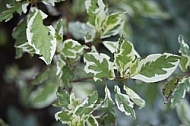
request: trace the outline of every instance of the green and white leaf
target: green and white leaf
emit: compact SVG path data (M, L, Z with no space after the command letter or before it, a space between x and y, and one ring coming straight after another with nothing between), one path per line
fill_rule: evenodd
M106 85L105 90L105 96L103 104L101 107L102 111L104 114L104 116L101 116L101 120L104 120L104 122L106 125L107 126L115 124L115 122L116 118L114 108L115 104L116 103L112 100L110 91Z
M58 77L61 78L63 74L62 68L66 65L66 62L62 59L60 55L56 55L55 57L56 61L56 64L57 68L56 66L57 70L56 75L60 76Z
M116 52L118 44L118 42L108 41L104 41L102 42L105 47L112 53Z
M96 91L93 92L93 93L83 100L81 104L77 106L74 112L77 116L80 116L89 115L96 109L98 109L96 108L100 106L96 106L96 104L94 103L96 103L98 99L98 95Z
M133 46L132 43L128 42L130 41L125 40L123 36L118 40L118 44L119 44L117 48L116 53L114 55L114 63L116 67L120 73L120 76L123 77L129 72L130 67L134 66L133 65L133 63L136 57L135 56L135 51Z
M47 17L47 15L41 11L37 9L33 8L31 8L30 17L28 18L28 22L26 31L27 38L29 45L31 45L35 50L35 54L39 54L41 59L48 65L49 64L50 64L55 53L56 48L56 44L55 31L53 27L51 26L44 26L43 23L43 19Z
M115 96L115 101L118 109L122 112L124 112L125 115L129 115L133 117L135 119L136 117L135 112L133 108L134 107L134 103L131 101L130 100L129 96L125 94L123 94L120 92L120 88L116 85L114 86Z
M110 57L109 57L105 54L99 53L101 54L94 52L95 53L91 52L90 53L86 53L84 56L84 61L86 64L84 68L84 69L86 73L90 73L94 74L94 79L95 81L100 80L104 78L106 78L113 79L115 76L113 67L113 63L109 61Z
M60 111L55 114L55 118L57 121L60 120L62 124L70 124L72 119L72 115L74 115L68 110L62 110L64 111Z
M180 48L179 53L183 54L184 55L190 56L190 51L189 47L187 43L186 44L182 35L179 35L178 39L179 45L180 43Z
M102 38L110 37L111 35L115 35L119 33L123 28L124 24L124 21L122 15L123 17L123 13L114 13L110 14L109 16L107 16L103 25L103 31L101 39Z
M181 69L183 72L187 71L187 70L190 65L190 56L184 55L183 54L180 58L180 64L179 65Z
M83 53L83 52L86 47L82 45L78 42L74 40L70 39L66 39L68 40L65 40L62 44L60 48L61 51L62 49L61 53L63 57L64 55L66 58L70 58L74 59L76 58Z
M114 103L111 97L111 94L107 86L105 88L105 100L104 98L105 102L107 100L113 104L114 104Z
M139 67L140 71L139 74L136 75L131 78L136 79L146 82L157 82L163 80L167 78L174 72L177 67L179 63L179 56L167 53L163 53L165 54L153 54L148 56L144 59L142 59L139 63Z
M27 52L31 54L32 56L35 52L35 51L32 46L31 47L27 41L26 35L27 21L25 18L24 20L23 20L20 22L19 23L14 29L12 35L14 39L16 39L15 45L16 49L16 58L21 58L24 52Z
M37 108L41 108L46 107L51 104L52 104L52 102L56 100L57 97L56 96L57 86L54 81L48 81L50 82L46 82L45 84L39 86L38 89L32 92L29 98L31 102L32 107Z
M169 101L173 94L176 90L182 78L181 77L177 77L175 78L174 78L165 84L163 89L162 89L164 97L164 103L167 103Z
M22 3L18 3L18 2L14 4L7 4L6 6L7 8L4 12L0 13L0 21L6 20L4 21L6 22L13 18L13 13L17 12L17 13L21 14L23 10L25 12L26 11L24 7L22 7Z
M180 120L184 125L188 126L190 123L190 107L189 102L188 102L184 99L183 98L180 102L180 103L177 107L177 114Z
M91 116L87 119L86 124L87 122L87 126L99 126L99 125L96 119L92 116Z
M61 72L62 73L63 73L61 77L62 81L63 82L59 85L62 87L72 88L70 87L72 87L71 82L74 77L74 74L72 70L67 66L63 66Z
M180 100L184 98L186 94L187 90L188 92L190 88L190 84L189 80L190 78L184 77L183 77L181 81L180 81L178 86L173 94L172 98L171 99L171 107L173 107L174 108L179 102L180 104Z
M107 13L105 5L102 0L87 0L85 1L85 5L88 15L89 15L88 22L87 24L91 26L96 28L99 32L100 30L102 25L106 17L106 11Z
M180 65L179 65L181 69L183 72L187 71L187 70L190 65L190 50L188 44L187 46L187 42L186 44L183 38L183 36L179 35L178 39L180 46L179 53L181 53Z
M75 111L76 107L81 104L82 101L80 100L82 99L76 98L74 93L71 93L70 98L70 100L68 101L70 101L68 105L68 109L72 111Z
M92 93L95 89L95 87L93 83L87 82L74 82L76 83L72 84L72 91L77 97L81 99L85 99L87 97L91 94L92 94ZM83 69L82 67L81 69Z
M59 87L56 93L58 100L59 105L64 108L67 108L70 101L69 93L65 90L62 90L61 87Z
M139 66L139 63L140 59L136 59L133 63L134 64L130 67L129 76L132 77L139 73L140 70L138 66Z
M58 44L61 42L62 42L63 38L63 36L66 32L67 31L66 20L62 18L60 19L56 22L54 26L56 34L56 39L57 37ZM59 51L59 45L57 46L57 50L59 53L60 49Z
M124 85L124 89L126 92L126 93L133 102L138 106L139 106L140 109L144 107L145 107L146 103L145 102L142 98L140 98L138 94L137 94L131 89Z
M89 30L91 31L87 31L86 35L84 37L85 43L91 42L95 39L96 35L96 30L94 29Z

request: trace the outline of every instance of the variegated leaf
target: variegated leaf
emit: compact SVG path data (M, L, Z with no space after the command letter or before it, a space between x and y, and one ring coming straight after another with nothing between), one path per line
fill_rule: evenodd
M124 25L124 21L122 15L123 17L123 13L114 13L110 14L109 16L107 16L103 25L103 31L101 39L102 38L110 37L111 35L115 35L119 33L123 27Z
M146 82L155 82L163 80L167 78L174 72L177 67L179 63L179 56L167 53L163 53L165 54L153 54L148 56L144 59L142 59L139 63L140 70L139 74L136 75L131 78L136 79Z
M14 4L7 4L6 7L7 5L7 9L3 12L0 14L0 21L6 20L4 21L6 22L13 18L13 13L16 12L20 14L23 12L26 13L27 9L26 7L27 7L29 3L25 3L17 2Z
M114 86L115 96L115 100L117 107L120 111L125 113L125 115L129 115L133 117L135 119L136 117L135 112L133 108L134 107L134 103L131 101L130 100L129 96L125 94L122 94L119 87L116 85Z
M40 55L40 57L46 64L50 64L54 55L56 48L56 44L55 31L53 27L51 26L47 26L43 25L43 19L47 17L47 15L41 11L35 8L31 8L30 17L29 15L28 22L26 31L27 38L29 45L30 45L35 49L35 53Z
M96 29L100 30L104 20L105 20L106 14L106 9L104 4L102 0L87 0L85 1L85 5L88 15L89 15L88 24L91 26L96 27Z
M126 93L133 102L138 106L139 106L140 109L146 106L144 105L146 104L144 100L141 98L140 98L138 94L137 94L131 89L124 85L124 89L126 92Z
M179 105L178 104L176 111L177 109L177 114L181 122L186 126L188 126L190 123L190 105L188 101L184 99L182 99Z
M91 53L86 53L84 56L84 61L86 64L84 68L84 69L86 73L90 73L94 74L94 80L97 81L95 80L100 80L104 78L107 78L112 79L116 76L114 74L113 63L109 61L110 57L109 57L105 54L99 53L101 54L94 52L95 53L91 52L89 52Z
M86 122L88 126L99 126L98 122L97 121L93 116L90 116L87 120Z
M123 36L118 40L118 44L119 44L117 48L116 53L114 55L114 63L116 67L120 73L120 76L123 77L126 75L124 74L128 74L130 67L134 66L133 65L133 63L136 57L135 54L134 48L132 44L133 43L128 42L130 41L125 40Z
M31 105L35 108L41 108L46 107L52 103L52 102L56 100L56 96L57 86L54 82L50 81L48 82L47 82L39 87L38 89L32 92L29 98L32 103Z
M173 107L174 108L179 102L180 104L181 99L185 98L186 94L186 92L190 90L190 80L189 82L190 78L188 77L184 77L180 80L182 81L177 82L179 83L175 90L174 90L173 94L171 98L171 107Z
M64 41L60 48L60 50L63 50L61 52L62 56L67 57L65 58L70 58L74 59L78 57L77 56L81 55L83 52L85 48L86 47L80 44L80 43L76 41L71 39L68 39Z
M182 56L181 57L180 62L180 66L181 70L185 72L188 68L190 65L190 50L188 44L187 46L187 42L186 44L183 38L183 36L179 35L178 40L178 41L180 45L179 54L180 52Z

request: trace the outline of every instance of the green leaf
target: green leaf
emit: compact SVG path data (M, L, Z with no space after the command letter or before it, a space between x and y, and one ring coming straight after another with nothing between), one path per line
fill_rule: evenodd
M105 126L116 125L115 123L117 122L115 121L116 119L114 108L114 104L115 104L111 97L111 94L107 86L105 88L105 96L104 100L103 104L104 103L101 108L101 112L105 113L100 117L100 122L102 122Z
M56 80L57 78L56 74L56 70L55 67L45 67L47 68L43 69L43 71L42 71L36 76L35 77L35 78L32 82L33 85L39 85L45 83L50 80Z
M55 56L56 62L56 64L57 68L56 66L57 70L56 75L60 76L58 77L61 78L63 74L62 68L63 69L64 66L66 66L66 62L61 58L61 55L57 55Z
M63 36L66 32L67 31L66 20L65 20L61 18L62 19L59 19L56 23L54 27L55 29L56 35L57 33L57 38L58 42L62 42L63 38ZM59 46L57 47L58 49L59 52Z
M189 78L190 80L190 78L184 77L183 77L179 83L179 87L178 85L176 90L175 90L171 99L171 107L173 107L173 109L176 105L176 104L180 103L180 100L185 97L186 93L186 91L189 91L190 87Z
M75 112L75 113L77 116L88 115L92 113L96 108L95 103L96 103L98 99L98 95L96 91L95 90L92 94L85 99L84 99L80 105L76 107Z
M91 95L94 90L95 90L95 86L94 83L81 81L82 82L73 82L72 85L72 92L76 94L75 95L79 98L84 99L90 95L90 93ZM78 70L80 69L75 70L80 74ZM82 67L81 69L83 69Z
M180 66L181 70L184 72L187 70L190 65L190 51L189 47L185 42L183 38L183 36L179 35L178 39L180 46L179 53L181 53Z
M76 41L71 39L68 39L64 41L60 48L62 50L61 53L64 57L69 58L75 59L76 58L83 53L83 52L85 48L86 47L80 44L80 43Z
M27 52L31 54L32 56L35 52L35 51L33 47L29 45L29 42L28 44L26 36L27 20L25 19L23 20L17 25L13 31L12 35L14 39L16 39L15 45L16 49L16 58L21 58L24 52Z
M105 102L104 107L109 107L109 110L113 109L114 102L113 101L111 97L111 94L107 86L105 88L105 96L104 100Z
M188 126L190 123L190 107L189 102L187 102L184 98L183 101L182 99L180 103L177 107L177 114L180 120L184 125Z
M62 124L70 124L70 123L72 119L72 113L71 112L67 110L63 110L63 111L58 112L55 114L55 118L56 120L60 120Z
M18 25L14 28L12 35L15 40L16 38L15 46L19 46L23 44L27 43L26 32L27 24L27 20L25 19L23 20L21 20Z
M183 72L187 71L187 70L190 65L190 57L185 55L182 55L180 58L180 64L179 65L181 69Z
M164 103L167 103L173 94L173 92L175 92L177 88L177 86L178 86L180 81L181 81L182 78L181 77L178 77L174 78L170 81L165 84L163 89L162 90L163 96L164 94Z
M70 100L68 101L70 101L68 105L68 109L71 111L75 111L76 107L80 105L82 101L80 100L82 99L76 98L74 93L71 93L70 96Z
M87 0L85 1L85 5L88 15L89 15L88 20L88 24L92 26L94 26L99 30L100 30L104 20L105 20L106 14L106 9L104 4L102 0Z
M49 105L54 101L56 100L56 97L57 85L54 81L50 81L45 83L44 84L39 86L36 90L31 93L30 98L29 98L32 103L32 106L36 108L41 108L45 107Z
M22 13L22 3L17 3L13 4L9 4L5 5L7 6L7 9L3 12L0 14L0 21L6 20L4 21L6 22L13 18L13 13L16 12L20 14Z
M115 54L114 55L114 63L120 73L120 76L123 77L124 77L128 69L133 66L133 63L136 57L135 58L135 53L133 45L128 41L125 40L123 35L119 40L118 43L119 43L119 47L117 49Z
M70 101L69 95L67 91L66 90L62 90L61 87L59 87L56 94L57 94L58 101L61 106L65 108L67 108Z
M38 74L32 82L33 85L38 85L38 86L35 90L31 92L29 99L32 102L31 105L36 108L42 108L47 106L51 104L56 98L57 85L59 81L56 75L56 71L55 67L46 67L46 69L45 69Z
M178 40L178 41L180 45L179 53L182 53L180 54L185 55L190 56L190 53L189 46L186 44L182 35L179 35Z
M148 56L144 59L142 59L139 63L140 70L139 74L136 75L131 78L136 79L146 82L155 82L163 80L167 78L174 72L177 67L179 63L179 56L167 53L163 53L165 54L153 54Z
M27 30L27 38L29 45L30 45L35 49L35 53L40 55L40 57L47 65L50 64L53 58L56 48L56 44L55 31L53 27L51 26L44 26L43 23L43 19L47 17L48 16L41 11L35 8L31 8L30 17L27 19L29 20L28 22L26 32Z
M115 101L118 109L122 112L124 112L125 115L129 115L133 117L135 120L136 118L135 112L133 108L134 104L135 103L131 102L129 96L125 94L123 94L120 92L120 88L116 85L114 86L115 96Z
M109 36L114 35L118 34L123 27L124 25L124 21L122 17L123 15L123 13L113 13L108 16L107 17L104 23L103 28L104 29L103 32L102 38L111 37Z
M86 124L87 122L87 126L99 126L99 125L96 119L92 116L91 116L87 119Z
M142 98L140 98L138 94L137 94L131 89L124 85L124 89L126 92L126 93L133 102L138 106L139 106L140 109L144 107L145 107L146 103L145 102Z
M84 56L84 61L86 64L84 68L85 72L88 73L93 73L94 75L94 80L97 81L95 80L100 80L104 78L106 78L113 79L115 75L114 76L113 63L108 60L110 59L107 55L100 53L101 54L94 52L95 53L89 52L91 53L86 53Z
M73 73L74 74L70 69L69 67L65 66L62 68L62 72L65 74L62 74L61 78L63 82L63 86L62 84L61 87L66 87L71 88L71 83L70 83L71 81L74 77Z
M139 67L139 59L136 59L133 63L133 64L130 68L129 74L130 76L131 77L139 73L139 70L140 72L138 65Z

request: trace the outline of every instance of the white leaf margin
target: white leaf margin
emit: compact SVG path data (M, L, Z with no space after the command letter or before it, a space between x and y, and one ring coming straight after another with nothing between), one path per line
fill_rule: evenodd
M49 93L48 96L45 96L48 98L43 101L37 102L38 103L34 103L31 105L35 108L39 108L38 109L46 107L51 103L56 100L57 96L56 94L57 90L57 86L54 84L48 84L54 88L53 92ZM31 101L35 101L33 100L42 92L44 88L42 84L41 87L40 87L36 90L31 93L29 97L30 102Z
M31 8L31 12L34 12L34 15L27 20L29 20L27 25L26 34L29 45L30 45L34 48L36 52L35 53L40 55L40 50L36 48L34 43L32 41L33 33L31 31L33 22L36 17L38 13L40 13L42 17L42 19L44 19L48 16L40 10L39 10L35 8ZM50 57L50 60L52 61L54 55L56 50L56 44L57 42L55 36L54 38L55 34L55 29L51 26L47 26L48 30L49 28L49 32L52 36L53 38L54 39L50 41L50 42L52 46L51 45L50 55L51 53ZM52 62L48 62L43 58L45 57L41 56L40 59L42 59L47 65L51 63Z
M163 68L163 71L164 69L167 73L165 74L157 75L153 77L147 77L143 75L139 74L136 75L130 78L140 80L147 83L156 82L161 81L167 78L175 71L179 64L180 60L178 58L177 62L170 63L175 66L171 68ZM168 53L163 53L165 54L152 54L148 56L144 59L139 62L139 68L140 68L145 64L149 62L155 61L162 56L165 55L168 57L169 56L174 56L178 57L180 56Z
M124 90L125 90L127 94L134 103L139 106L139 109L143 108L143 106L144 108L146 104L145 101L141 98L139 98L141 97L137 94L131 89L124 85ZM138 103L137 101L138 99Z
M99 63L102 63L105 58L108 63L108 69L111 70L112 76L113 77L108 79L114 79L115 77L114 69L112 68L114 68L113 63L109 61L110 59L110 57L105 54L101 53L100 54L96 52L90 52L86 54L89 54L99 61ZM90 66L95 65L97 65L95 63L87 60L86 59L84 56L84 61L86 64L84 67L84 71L87 73L93 73L95 75L94 78L95 81L100 80L102 79L96 77L97 74L101 72L102 71L95 71L91 69L89 69Z
M79 43L79 42L72 39L68 39L64 41L63 44L63 50L65 46L65 45L69 43L72 43L72 48L71 48L67 50L71 52L75 55L73 56L69 56L65 55L65 57L72 58L77 58L77 54L82 54L83 50L88 47L86 46L84 46ZM76 46L80 46L82 47L78 50L71 49ZM63 55L64 57L64 54Z
M109 41L104 41L102 42L105 47L112 53L115 53L119 45L119 42ZM140 58L140 56L138 52L134 49L133 50L133 51L136 57L139 58ZM131 44L132 44L132 43L131 42Z
M116 84L114 87L115 92L119 95L123 96L129 103L128 106L133 109L134 105L134 103L130 101L130 99L128 95L124 94L121 93L120 89ZM117 100L115 100L117 107L122 113L123 111L125 115L131 115L131 113L129 113L126 111L125 110L124 106L121 102L120 104ZM133 112L134 112L134 111L133 110Z

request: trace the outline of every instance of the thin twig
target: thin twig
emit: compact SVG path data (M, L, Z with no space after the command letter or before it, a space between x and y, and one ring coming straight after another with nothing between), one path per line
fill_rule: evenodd
M81 82L86 80L93 79L93 77L85 77L87 78L82 78L71 81L72 82Z

